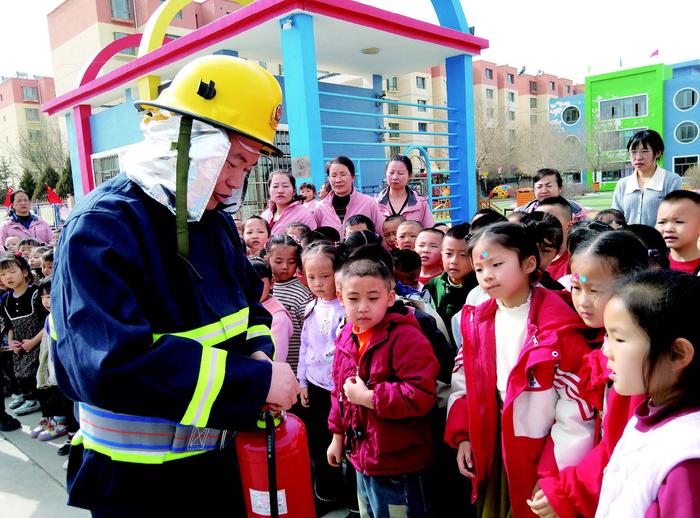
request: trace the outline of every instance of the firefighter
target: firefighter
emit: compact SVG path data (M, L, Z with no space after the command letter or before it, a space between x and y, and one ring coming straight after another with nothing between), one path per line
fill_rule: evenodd
M68 467L69 504L91 510L94 516L181 516L213 512L243 516L237 462L232 437L237 430L253 426L264 404L280 410L292 407L300 388L288 364L274 361L269 316L259 302L262 285L247 259L231 215L242 203L247 175L261 156L281 154L273 143L281 113L282 91L273 76L256 64L230 56L215 55L198 58L185 66L155 101L135 103L145 113L141 127L145 139L126 154L122 174L98 187L74 209L65 225L57 248L52 297L51 335L59 387L77 404L81 430L73 440Z

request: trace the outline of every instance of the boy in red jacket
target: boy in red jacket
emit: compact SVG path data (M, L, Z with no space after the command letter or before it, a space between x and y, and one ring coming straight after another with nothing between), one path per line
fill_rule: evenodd
M362 515L388 516L390 510L417 517L431 516L430 501L426 497L426 472L433 462L433 445L428 414L436 401L436 382L439 366L431 347L412 314L389 311L394 302L391 273L382 262L367 259L349 260L340 270L338 296L347 312L348 322L337 339L333 370L334 389L331 394L332 404L328 425L334 435L328 450L328 462L339 467L344 451L357 472L358 501Z

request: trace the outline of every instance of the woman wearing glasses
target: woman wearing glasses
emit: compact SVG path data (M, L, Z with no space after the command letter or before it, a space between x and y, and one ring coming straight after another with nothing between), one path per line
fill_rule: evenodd
M355 170L353 162L345 156L338 156L326 164L326 174L332 190L324 200L317 205L313 212L318 226L331 226L339 232L341 239L343 239L343 221L352 216L358 214L366 215L374 224L376 229L381 231L384 217L380 211L378 203L375 199L356 190L354 186Z
M664 144L661 136L655 130L644 130L635 134L627 144L631 162L634 168L634 173L618 181L614 192L612 208L619 210L623 213L628 224L641 224L651 226L655 225L659 206L664 196L672 191L682 189L681 177L673 172L667 171L657 165L664 151Z

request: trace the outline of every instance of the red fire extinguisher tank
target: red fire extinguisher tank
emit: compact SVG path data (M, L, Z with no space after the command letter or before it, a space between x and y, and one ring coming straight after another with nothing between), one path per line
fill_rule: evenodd
M306 431L303 422L295 415L287 413L285 418L275 428L274 439L278 509L280 517L291 518L315 518L315 512L311 481L310 463ZM248 517L253 518L271 517L268 471L266 429L252 432L239 432L236 437L236 447L240 469L241 479Z

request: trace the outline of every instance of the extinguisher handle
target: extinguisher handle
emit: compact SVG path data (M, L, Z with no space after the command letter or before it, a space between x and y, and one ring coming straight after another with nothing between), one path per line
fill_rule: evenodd
M277 494L276 471L275 438L275 417L271 411L265 411L266 436L268 475L269 498L270 506L270 514L271 518L278 518L278 501Z

